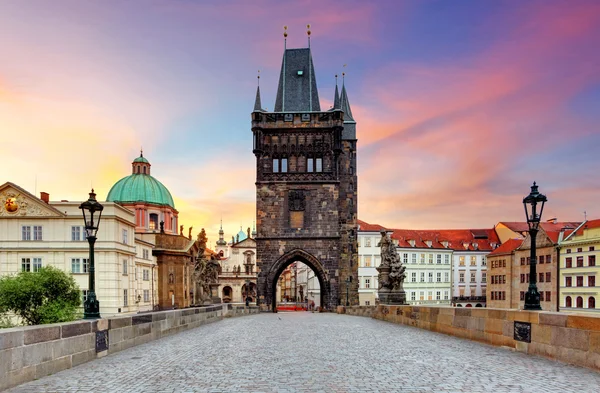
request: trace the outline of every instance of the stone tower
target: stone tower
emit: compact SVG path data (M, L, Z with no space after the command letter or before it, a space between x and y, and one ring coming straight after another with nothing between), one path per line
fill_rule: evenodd
M264 310L274 310L277 279L283 270L293 262L300 261L311 267L319 281L321 290L321 306L333 311L338 304L346 304L347 293L350 304L358 305L357 225L356 124L352 115L344 84L339 95L336 85L333 109L321 111L310 48L285 49L282 64L274 111L270 112L262 110L259 87L252 116L253 149L257 162L256 194L257 234L258 302Z

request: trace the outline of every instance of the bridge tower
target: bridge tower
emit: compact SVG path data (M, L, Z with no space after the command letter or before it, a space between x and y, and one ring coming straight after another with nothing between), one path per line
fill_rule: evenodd
M253 152L256 157L256 201L258 292L258 300L263 310L275 310L277 277L291 262L300 261L312 268L321 287L321 304L325 309L334 310L337 305L345 305L347 295L350 305L358 305L357 224L356 123L353 118L344 83L340 94L336 83L333 109L321 111L310 47L284 50L274 111L262 110L259 86L252 116Z

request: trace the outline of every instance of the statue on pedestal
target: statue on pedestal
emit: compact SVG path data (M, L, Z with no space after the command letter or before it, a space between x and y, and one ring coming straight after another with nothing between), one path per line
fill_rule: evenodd
M405 268L402 263L400 257L390 236L384 229L381 232L382 237L380 242L381 252L381 264L377 269L379 273L378 277L379 285L378 292L380 303L387 304L406 304L406 295L402 285L406 277Z
M198 235L197 240L199 243L199 251L196 259L194 271L194 276L196 283L197 303L207 305L221 302L217 295L213 293L215 287L218 287L218 276L220 265L213 256L207 258L204 254L206 248L207 238L204 228Z

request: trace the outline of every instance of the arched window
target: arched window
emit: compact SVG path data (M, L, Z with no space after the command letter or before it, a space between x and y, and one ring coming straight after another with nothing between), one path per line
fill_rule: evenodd
M158 214L154 213L150 213L152 214L149 214L149 228L150 230L154 230L158 229Z
M588 308L593 309L595 309L595 299L594 297L590 297L588 300Z
M138 164L137 168L137 172L139 175L140 171L140 167Z
M583 308L583 298L580 296L578 296L576 300L576 307L579 308Z
M146 173L146 168L144 165L143 172L145 175Z
M565 307L571 308L572 306L572 298L569 296L567 296L565 300Z

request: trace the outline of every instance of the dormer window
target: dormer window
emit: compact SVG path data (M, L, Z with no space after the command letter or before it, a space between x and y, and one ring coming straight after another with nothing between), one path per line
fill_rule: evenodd
M430 240L426 240L425 243L428 247L431 247L432 245L432 241Z
M411 247L415 247L415 240L411 239L409 239L408 242L409 243Z
M448 241L443 241L441 242L444 247L444 248L448 248L448 243L449 245Z
M466 251L469 247L469 243L467 242L463 242L463 246Z

